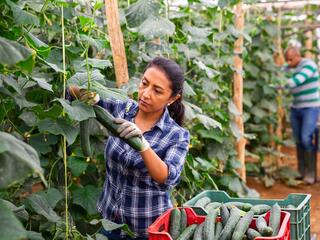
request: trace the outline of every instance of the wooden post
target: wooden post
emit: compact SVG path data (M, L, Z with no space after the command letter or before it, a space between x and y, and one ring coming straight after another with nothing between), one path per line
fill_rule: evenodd
M234 82L233 87L234 93L233 97L233 101L238 110L240 115L235 117L235 122L240 131L243 136L244 130L242 115L243 111L243 78L242 74L243 70L243 62L242 58L243 44L243 35L241 34L234 44L234 66L235 70L233 76L233 80ZM245 155L245 146L246 142L245 138L242 136L236 143L236 147L238 155L238 158L243 166L239 170L239 174L243 181L246 181ZM243 32L244 26L244 14L243 5L241 1L235 6L235 27L239 32Z
M312 30L308 30L310 31L307 31L305 35L306 35L307 38L305 42L305 46L307 51L306 50L305 56L306 58L310 58L313 59L314 57L311 51L309 50L312 50L313 42L313 34ZM310 18L309 20L310 12L310 4L307 8L307 17L305 21L305 25L308 26L311 22Z
M123 37L121 30L119 18L118 5L117 0L105 0L106 15L108 26L108 34L110 39L110 43L112 51L115 71L116 79L116 83L118 87L124 84L128 83L129 79L127 63L124 44Z
M276 44L276 48L278 59L276 63L277 65L281 67L285 62L284 56L281 44L282 43L281 30L281 21L282 13L281 15L281 10L280 7L278 11L277 22L277 33ZM284 111L282 101L282 90L278 90L278 96L276 97L277 105L277 120L276 135L278 139L278 140L282 140L283 136L282 137L283 124L282 124L284 116ZM280 167L282 162L282 157L278 155L277 160L277 166ZM276 147L277 152L281 154L282 146L282 145L278 143Z

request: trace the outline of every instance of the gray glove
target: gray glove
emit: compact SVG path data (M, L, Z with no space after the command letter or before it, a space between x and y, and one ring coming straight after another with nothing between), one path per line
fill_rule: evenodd
M139 137L142 141L142 149L140 152L146 151L146 150L150 148L150 145L144 137L142 132L135 123L131 122L121 118L115 118L113 122L120 125L116 132L118 132L120 137L127 139L134 137Z

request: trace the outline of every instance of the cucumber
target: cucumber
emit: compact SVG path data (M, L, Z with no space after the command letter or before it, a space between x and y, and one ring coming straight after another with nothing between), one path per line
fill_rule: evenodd
M182 233L177 239L178 240L187 240L191 238L195 231L198 225L196 224L191 224L193 225L189 225Z
M256 221L256 225L257 229L262 236L271 236L273 234L273 230L272 228L267 226L267 223L263 216L259 216L257 220Z
M230 209L234 206L235 206L241 210L245 211L249 211L251 209L253 205L249 203L239 202L229 202L225 203L225 204L228 209Z
M253 240L257 237L260 237L261 235L259 232L254 229L250 228L248 228L247 233L247 237L249 240Z
M201 207L205 208L205 206L211 202L211 199L208 197L202 197L204 198L199 198L201 199L197 200L194 206L195 207Z
M220 208L221 204L220 202L212 202L208 204L205 206L205 210L207 211L211 211L209 210L212 209Z
M93 108L95 112L96 116L96 119L115 136L119 136L119 134L117 132L119 125L113 122L114 118L112 114L111 114L103 108L97 105L94 105ZM133 148L138 151L141 151L143 146L141 138L137 137L133 137L128 139L120 138L123 140L129 145Z
M254 212L253 211L249 211L240 219L236 226L231 239L234 240L241 240L244 236L246 232L249 227L254 216Z
M199 225L197 227L194 233L193 240L200 240L204 239L202 237L203 228L204 226L204 222Z
M254 205L251 209L254 213L256 215L260 215L265 213L271 209L271 206L264 204L257 204L259 205Z
M179 209L177 208L173 208L170 215L170 225L169 232L173 240L175 240L179 237L180 233L181 221L181 213Z
M85 157L87 157L91 156L91 152L90 137L89 120L90 119L85 119L87 120L80 121L80 143L82 152Z
M222 220L222 225L225 226L229 218L230 214L228 208L224 205L226 204L222 204L220 208L220 212Z
M222 222L217 222L215 228L215 238L213 239L218 240L220 239L218 238L223 228Z
M276 236L278 234L280 226L281 210L280 205L279 207L278 203L277 203L272 206L270 211L269 226L273 229L273 233L272 236Z
M214 240L215 234L215 226L216 218L218 214L218 209L211 209L208 213L208 214L205 219L204 223L203 232L203 239L210 240Z
M221 240L228 240L230 239L235 228L241 217L240 212L238 208L232 208L230 212L230 215L228 220L226 224L220 234L218 239Z
M180 230L181 232L185 230L187 227L187 215L185 209L182 208L181 211L181 221L180 219L181 223Z

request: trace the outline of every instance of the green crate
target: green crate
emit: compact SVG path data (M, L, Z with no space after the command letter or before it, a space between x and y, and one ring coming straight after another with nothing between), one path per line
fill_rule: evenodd
M310 204L311 194L298 194L294 193L288 195L286 199L274 199L234 198L230 197L226 192L222 191L217 191L209 190L203 192L186 202L183 206L188 206L193 208L196 213L202 215L206 215L206 211L200 207L193 207L196 201L203 197L208 197L214 202L220 202L224 203L236 201L250 203L254 205L259 204L266 204L271 206L278 202L282 209L290 213L290 235L292 240L310 240L311 235L310 232ZM285 208L289 205L294 205L296 208Z

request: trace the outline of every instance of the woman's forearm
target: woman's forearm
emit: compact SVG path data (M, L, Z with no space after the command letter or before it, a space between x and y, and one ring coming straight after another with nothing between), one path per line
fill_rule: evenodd
M149 149L141 153L141 155L144 161L146 168L147 168L150 175L155 181L161 184L165 182L167 180L168 176L169 173L167 164L159 158L159 157L150 147Z

